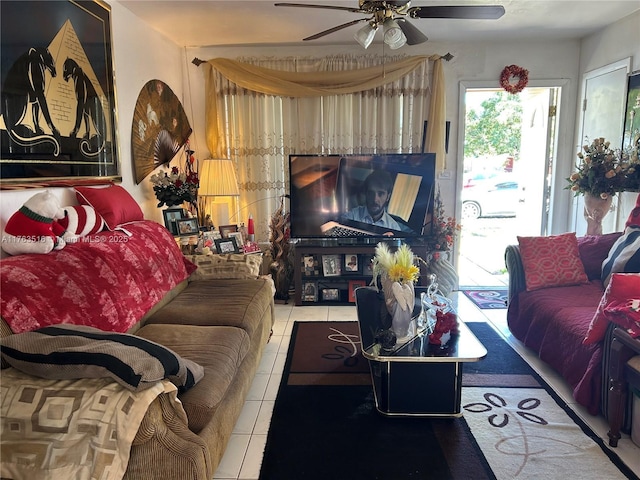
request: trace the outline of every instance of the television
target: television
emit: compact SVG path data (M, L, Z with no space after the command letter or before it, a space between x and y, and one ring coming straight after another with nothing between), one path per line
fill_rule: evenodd
M408 238L430 234L433 214L435 181L435 153L421 153L417 154L330 155L299 155L293 154L289 156L290 204L290 231L292 239L322 238L327 239L374 239L382 237Z

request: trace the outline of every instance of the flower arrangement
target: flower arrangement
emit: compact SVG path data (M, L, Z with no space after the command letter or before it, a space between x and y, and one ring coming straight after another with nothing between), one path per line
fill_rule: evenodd
M162 207L163 205L172 206L180 205L186 202L190 203L197 211L197 194L199 186L199 180L196 161L193 155L193 151L188 148L188 141L185 145L185 150L186 158L184 172L174 165L169 172L160 172L153 175L150 178L156 197L159 201L156 207Z
M431 250L436 252L443 251L448 251L452 250L457 235L461 229L461 225L457 223L455 218L450 216L446 216L444 206L440 194L440 189L438 188L434 201L433 226L431 234L426 239Z
M409 246L403 243L398 248L395 252L391 252L388 246L384 243L378 243L375 249L375 254L373 260L373 278L371 284L375 285L379 277L386 275L391 282L397 282L401 284L414 284L418 279L420 271L414 262L420 258L415 256Z
M601 137L594 139L592 143L583 146L583 150L577 153L580 162L576 165L577 171L568 178L569 185L565 187L577 194L588 194L605 199L625 189L625 177L629 167L621 162L619 153L610 147L610 142Z

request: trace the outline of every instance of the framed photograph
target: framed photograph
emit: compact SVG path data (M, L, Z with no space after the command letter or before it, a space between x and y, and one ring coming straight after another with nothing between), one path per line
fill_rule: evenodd
M36 9L32 2L0 2L0 18L10 18L12 23L20 28L0 28L0 56L3 65L2 100L2 115L6 128L0 129L0 183L15 186L41 186L102 184L114 180L120 180L114 75L112 49L111 7L104 1L71 1L39 2Z
M628 84L624 123L623 139L622 150L628 152L635 148L640 150L640 72L628 75Z
M216 247L218 253L221 254L240 253L237 243L235 238L222 238L220 239L216 239L214 240Z
M348 301L352 303L355 303L355 290L360 287L365 287L366 285L366 281L364 280L350 280L348 284Z
M302 267L301 265L303 275L308 276L319 276L320 272L319 271L318 261L315 255L303 255L302 258Z
M226 225L222 226L219 226L219 230L222 237L223 238L227 238L229 237L229 233L233 233L238 232L238 228L237 225Z
M341 255L323 255L322 258L323 270L323 274L325 277L336 276L340 276L342 272L341 265L342 267Z
M372 255L364 255L366 256L362 256L362 274L365 275L369 276L373 276L373 260L374 256Z
M165 226L174 236L178 236L178 230L176 222L181 219L185 218L185 214L183 208L170 208L163 210L163 214Z
M241 232L229 232L227 236L227 238L235 238L237 246L241 248L244 244L242 234Z
M306 282L303 284L302 297L302 301L309 302L318 302L317 286L317 282Z
M339 289L335 288L324 288L326 289L322 289L322 300L325 301L339 301L340 298Z
M179 236L187 236L198 235L199 231L199 226L197 218L193 217L194 218L185 218L176 220L176 226Z
M344 265L343 274L356 274L360 272L359 263L359 259L358 255L354 254L344 254Z

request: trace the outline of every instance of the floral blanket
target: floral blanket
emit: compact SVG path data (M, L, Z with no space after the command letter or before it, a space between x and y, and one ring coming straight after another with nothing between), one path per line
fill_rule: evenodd
M87 479L113 480L122 478L128 465L131 446L143 418L150 404L160 395L168 395L178 415L186 416L177 395L177 387L167 380L158 382L151 388L138 392L133 392L108 379L52 380L29 376L11 368L2 371L2 395L0 433L0 477L8 479L52 480L68 479L83 480Z
M67 245L61 250L44 255L30 254L5 258L0 261L0 314L14 333L29 331L45 326L62 323L92 326L106 331L125 332L139 320L169 291L193 272L197 268L184 258L173 237L166 228L153 221L141 221L125 225L126 231L108 231L81 238L79 242Z

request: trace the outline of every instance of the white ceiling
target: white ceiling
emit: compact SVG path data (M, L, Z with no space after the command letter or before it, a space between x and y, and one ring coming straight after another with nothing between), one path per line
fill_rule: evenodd
M352 26L317 40L302 42L302 38L350 21L366 17L360 14L337 10L279 7L274 6L275 1L261 0L257 1L129 0L120 0L120 4L180 46L195 47L226 45L266 45L283 44L292 45L309 44L322 45L355 43L353 36L360 26ZM457 41L496 41L532 39L560 39L581 38L640 9L640 0L452 0L413 0L411 6L438 5L499 4L505 6L506 14L498 20L412 19L412 23L434 42ZM357 8L359 0L290 0L290 3L333 5ZM381 42L379 34L374 42Z

